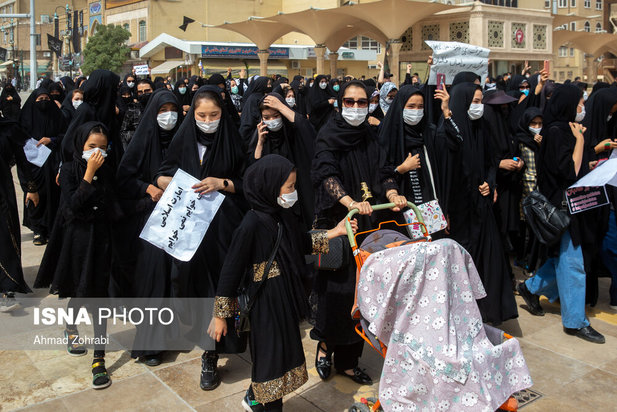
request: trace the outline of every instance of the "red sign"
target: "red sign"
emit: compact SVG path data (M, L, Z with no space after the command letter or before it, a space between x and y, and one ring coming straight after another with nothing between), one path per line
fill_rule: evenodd
M524 34L522 30L523 29L517 29L515 33L515 40L517 44L522 44L524 40Z

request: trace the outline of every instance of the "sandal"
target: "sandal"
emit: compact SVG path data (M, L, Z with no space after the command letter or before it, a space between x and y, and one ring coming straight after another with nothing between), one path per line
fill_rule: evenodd
M67 340L67 353L71 356L79 357L77 356L83 356L87 354L87 348L84 346L77 343L79 339L79 335L77 330L64 330L64 336Z
M94 358L92 365L92 372L93 376L92 387L95 389L103 389L111 385L111 380L107 371L105 367L105 358Z

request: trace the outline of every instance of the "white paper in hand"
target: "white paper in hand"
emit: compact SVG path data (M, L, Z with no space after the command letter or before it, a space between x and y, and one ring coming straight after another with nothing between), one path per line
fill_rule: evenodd
M42 144L37 148L38 141L30 137L26 142L23 148L25 156L29 162L41 168L51 153L51 150Z
M186 262L190 261L203 239L225 196L216 191L203 195L194 192L193 185L199 182L199 180L179 169L161 197L141 232L140 237L157 247L165 250L168 254L177 259Z

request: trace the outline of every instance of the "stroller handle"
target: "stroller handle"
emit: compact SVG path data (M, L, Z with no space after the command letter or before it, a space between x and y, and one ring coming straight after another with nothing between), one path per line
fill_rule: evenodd
M348 239L352 248L353 249L357 247L355 236L351 227L350 221L353 216L360 212L357 208L351 210L347 215L345 221L345 225L347 232ZM422 215L420 211L414 203L408 201L407 206L414 211L418 222L422 224L423 231L426 231L426 229ZM372 205L371 207L373 211L377 211L381 210L390 209L397 206L393 203L386 203L384 204ZM428 235L427 231L424 235Z

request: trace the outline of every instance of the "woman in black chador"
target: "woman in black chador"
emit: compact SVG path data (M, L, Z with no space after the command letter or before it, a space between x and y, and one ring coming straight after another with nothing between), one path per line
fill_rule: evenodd
M498 324L518 316L517 308L509 275L510 271L493 211L494 192L496 181L497 162L492 153L488 133L489 129L483 118L482 87L471 83L462 83L452 88L450 106L453 118L459 128L463 139L459 147L451 152L452 162L452 180L448 192L448 210L451 236L471 254L487 293L487 297L477 301L484 321Z
M238 288L242 284L247 287L250 298L256 301L250 313L250 340L252 363L252 383L243 401L245 407L255 407L255 403L264 404L266 410L282 410L282 397L296 390L308 380L304 355L298 323L308 315L308 308L302 280L307 276L304 255L311 253L327 253L329 239L346 234L344 223L340 222L334 229L306 232L299 220L289 211L296 199L294 195L297 171L290 161L278 155L267 155L247 170L244 181L244 193L251 208L235 233L222 270L215 301L215 327L209 331L213 338L218 340L223 335L236 332L227 328L226 318L234 318L238 310L236 300ZM265 269L275 247L280 225L281 239L269 271L265 274Z
M23 145L28 137L19 127L15 121L1 119L0 124L0 214L2 218L0 222L0 264L0 291L3 295L0 305L0 311L7 311L18 307L14 296L14 292L25 293L31 292L24 279L21 261L21 236L15 190L11 171L12 163L16 162L18 167L26 172L20 176L20 182L23 192L27 194L27 200L38 198L37 188L31 174L31 165L27 160L23 151Z
M373 134L367 121L369 100L364 84L358 81L352 81L341 87L338 98L338 105L342 111L334 114L319 132L317 137L311 175L315 193L315 212L317 216L316 228L331 228L351 210L358 209L360 213L358 220L360 230L371 229L371 203L385 203L386 199L398 205L395 211L406 205L406 199L398 194L393 166L386 164L386 155ZM356 278L356 265L348 247L349 263L334 271L318 271L314 292L317 298L316 322L310 336L318 342L316 368L322 380L330 376L333 354L336 371L360 384L370 384L373 380L357 366L363 348L363 341L354 330L354 323L350 316L354 298Z
M11 120L16 120L19 118L21 106L21 98L11 83L7 83L0 95L0 109L3 118Z
M24 211L24 217L23 224L35 233L33 241L35 245L42 245L46 243L52 229L59 203L60 189L56 183L56 176L60 160L59 148L61 136L66 130L64 118L60 109L51 98L50 93L47 89L38 88L28 98L21 112L20 123L29 136L38 141L40 145L44 145L52 151L44 164L40 167L31 164L27 167L32 169L33 176L39 189L39 201L37 206L29 202ZM20 173L24 171L20 167Z
M389 108L388 113L382 121L379 131L379 144L385 149L388 160L394 166L398 180L400 193L417 205L438 199L444 214L447 214L447 194L445 190L449 176L447 168L448 146L457 145L460 137L456 126L452 120L448 107L449 97L446 91L437 90L436 97L442 101L441 107L445 116L438 128L425 112L425 99L424 94L428 89L421 89L411 85L404 85L398 92ZM433 99L426 99L431 105Z
M155 177L166 156L171 140L181 124L179 113L182 109L173 92L161 88L153 94L137 128L128 146L117 171L118 195L126 214L126 219L119 225L122 229L119 233L118 241L122 241L119 246L123 253L126 263L124 272L129 278L119 278L115 285L117 290L124 291L124 296L149 297L171 297L171 257L164 251L139 238L140 232L164 191L156 186ZM145 357L144 362L149 366L155 366L161 363L160 351L132 350L132 357ZM154 327L141 328L137 327L136 342L149 341L162 341L153 338L148 334L157 332ZM126 294L128 288L132 294Z
M313 209L314 205L313 189L310 179L310 171L311 163L314 153L314 143L316 132L308 119L290 108L279 94L271 93L262 98L259 106L262 120L257 126L257 130L253 134L249 144L249 165L269 154L277 154L286 158L297 166L297 182L299 201L293 210L303 221L306 229L310 229L314 219Z
M309 119L311 123L317 131L327 123L334 110L334 103L336 100L336 94L330 86L327 77L324 75L318 75L315 79L313 85L308 94L307 108L309 115Z
M179 168L202 181L193 188L202 194L217 191L225 195L225 199L210 225L201 244L190 262L173 261L171 273L172 297L214 297L222 265L234 231L240 223L246 210L242 192L242 177L246 155L242 150L241 139L221 97L221 90L216 86L207 85L200 88L196 93L186 118L171 142L166 156L156 177L157 186L161 189L165 189ZM201 388L205 390L215 389L221 382L216 366L219 353L234 353L245 350L233 339L234 333L218 343L215 351L205 351L202 360ZM196 330L202 327L198 320L193 323ZM200 331L206 332L207 324Z

